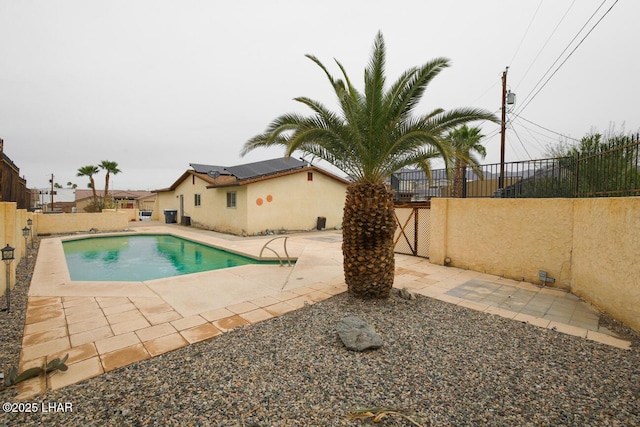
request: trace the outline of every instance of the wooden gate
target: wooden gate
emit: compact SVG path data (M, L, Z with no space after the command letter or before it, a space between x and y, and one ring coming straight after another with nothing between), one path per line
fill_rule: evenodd
M395 233L394 240L395 247L394 251L398 253L429 258L430 228L430 202L417 203L395 204L395 216L398 226Z

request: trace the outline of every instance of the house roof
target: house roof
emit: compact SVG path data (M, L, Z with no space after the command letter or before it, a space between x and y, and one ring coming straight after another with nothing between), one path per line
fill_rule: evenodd
M315 171L342 183L346 184L350 184L350 181L333 174L325 170L315 166L308 166L306 167L287 170L266 175L263 175L236 181L218 182L214 185L211 185L206 188L226 187L247 185L253 183L281 177L307 171Z
M303 168L309 165L308 163L291 157L282 157L284 158L279 158L230 167L226 168L232 175L236 176L238 180L252 179L272 174Z
M199 174L205 174L211 177L216 178L222 175L232 175L238 180L253 179L259 177L305 167L308 166L307 162L290 157L279 158L261 161L228 167L204 164L190 163L193 171Z
M211 173L204 172L198 172L194 170L187 170L176 180L174 182L171 186L167 188L159 189L153 191L154 193L174 191L178 187L180 183L190 176L195 176L203 180L210 185L214 185L216 182L215 174ZM206 170L206 165L198 165L199 170ZM193 167L195 165L189 164Z
M114 199L139 199L151 196L154 194L149 191L118 190L110 190L109 193ZM93 196L93 191L90 189L75 189L75 199L76 201L94 197ZM104 190L96 190L96 195L101 198L104 194Z
M225 166L219 166L202 164L190 163L190 165L196 173L209 175L210 177L214 177L222 175L229 175L230 173L226 171Z
M226 167L202 164L190 163L193 170L188 170L184 173L168 188L156 190L155 192L165 192L174 190L181 182L189 176L196 176L208 183L207 188L244 185L259 181L278 177L299 172L306 168L311 170L317 171L337 180L348 184L348 181L319 168L311 166L306 162L290 157L279 158L245 164L241 165Z

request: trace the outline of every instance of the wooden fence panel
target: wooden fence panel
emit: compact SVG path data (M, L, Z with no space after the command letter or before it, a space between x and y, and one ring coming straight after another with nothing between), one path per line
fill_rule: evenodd
M395 208L395 213L397 224L397 228L394 236L395 252L399 253L429 258L430 229L430 204L426 203L418 204L398 204Z

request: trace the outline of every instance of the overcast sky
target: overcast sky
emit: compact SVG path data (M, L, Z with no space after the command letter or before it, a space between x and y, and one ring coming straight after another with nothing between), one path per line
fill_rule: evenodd
M618 129L639 130L640 68L638 21L640 4L637 0L525 0L405 1L345 0L177 1L141 0L63 1L0 0L0 136L5 142L5 153L15 162L30 187L46 187L51 173L62 186L70 181L86 189L88 179L76 177L77 168L104 160L117 161L122 172L113 178L112 189L156 189L170 186L192 163L233 165L282 156L282 149L257 150L242 158L238 155L245 141L264 130L271 120L286 112L308 112L292 98L306 96L334 106L333 92L321 70L303 55L312 53L338 74L333 58L341 60L355 85L360 87L376 32L382 31L387 45L387 82L395 80L403 70L442 55L453 63L432 82L418 110L426 112L436 108L481 107L498 113L501 103L501 75L508 65L508 88L518 96L507 137L506 161L541 158L546 146L562 139L557 133L578 139L594 128L604 132L614 122ZM488 163L499 162L500 141L497 124L482 124ZM97 175L98 188L102 188L103 174Z

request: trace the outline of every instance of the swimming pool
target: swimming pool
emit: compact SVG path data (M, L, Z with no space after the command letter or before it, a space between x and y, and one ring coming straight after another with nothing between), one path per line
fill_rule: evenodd
M63 247L71 281L143 281L251 264L266 263L254 259L174 236L158 234L148 235L138 235L100 236L64 241Z

